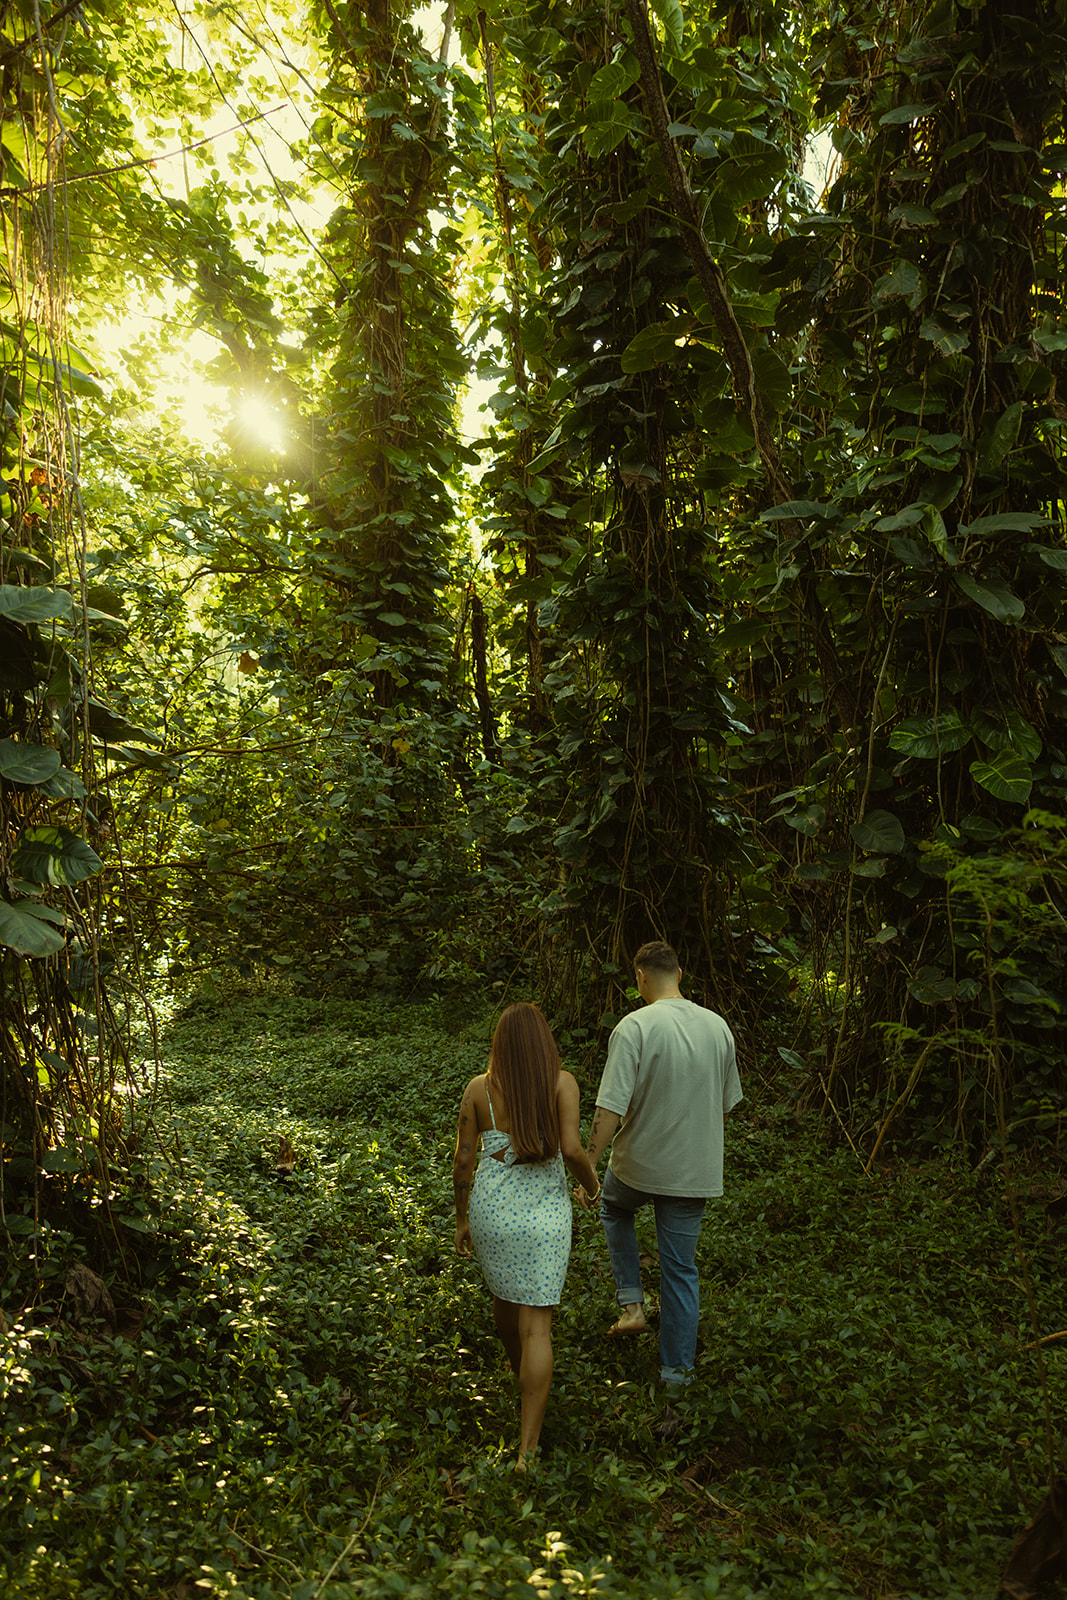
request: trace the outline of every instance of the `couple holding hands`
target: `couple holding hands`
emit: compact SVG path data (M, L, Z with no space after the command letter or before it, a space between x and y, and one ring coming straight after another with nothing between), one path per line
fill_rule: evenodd
M721 1017L681 996L679 959L671 946L657 940L641 947L635 958L636 982L644 1007L623 1019L612 1032L586 1151L579 1135L579 1086L562 1067L556 1043L540 1010L529 1002L512 1005L500 1016L491 1045L488 1071L470 1080L460 1105L453 1171L457 1252L476 1256L493 1299L496 1329L521 1387L521 1439L515 1469L523 1472L540 1436L553 1371L552 1311L560 1300L570 1252L572 1220L564 1166L578 1182L575 1198L584 1209L598 1202L621 1313L608 1335L632 1337L646 1328L635 1215L642 1204L654 1204L660 1271L660 1376L671 1399L693 1379L700 1304L696 1251L706 1200L722 1195L723 1117L742 1097L732 1034ZM615 1138L602 1189L597 1180L597 1164ZM661 1430L668 1438L676 1425L668 1407Z

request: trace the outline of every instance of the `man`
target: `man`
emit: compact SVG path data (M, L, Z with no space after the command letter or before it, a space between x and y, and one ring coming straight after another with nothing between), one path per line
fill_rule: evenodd
M602 1187L600 1208L621 1314L608 1333L615 1337L635 1336L646 1328L634 1213L648 1201L654 1204L660 1267L660 1372L670 1398L677 1398L693 1379L699 1311L699 1281L696 1252L706 1199L722 1195L724 1115L742 1099L732 1034L721 1017L681 996L679 959L671 945L658 941L643 945L635 957L636 982L645 1009L629 1014L614 1028L598 1093L587 1154L594 1169L614 1135L612 1154ZM659 1430L666 1438L677 1432L677 1419L669 1408ZM583 1207L592 1199L582 1188L575 1195Z

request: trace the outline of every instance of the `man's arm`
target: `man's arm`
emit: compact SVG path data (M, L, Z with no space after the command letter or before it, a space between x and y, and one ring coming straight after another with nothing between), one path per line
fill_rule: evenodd
M601 1157L613 1138L621 1120L621 1115L597 1105L594 1113L587 1152L591 1164L595 1171Z
M610 1143L621 1120L621 1115L598 1106L594 1112L587 1153L589 1161L595 1173L599 1160ZM575 1192L575 1198L582 1209L587 1209L593 1197L584 1187L579 1187Z

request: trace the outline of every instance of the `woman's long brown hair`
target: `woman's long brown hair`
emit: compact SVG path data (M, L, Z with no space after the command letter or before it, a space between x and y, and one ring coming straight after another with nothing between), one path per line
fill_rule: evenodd
M524 1002L511 1005L502 1013L493 1035L488 1073L489 1081L502 1089L510 1116L510 1143L517 1163L532 1163L554 1158L559 1150L559 1123L556 1099L561 1063L557 1045L544 1017L536 1005Z

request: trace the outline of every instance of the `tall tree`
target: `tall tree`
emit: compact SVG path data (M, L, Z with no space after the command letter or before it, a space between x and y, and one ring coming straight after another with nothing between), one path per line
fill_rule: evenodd
M321 143L331 139L329 160L317 168L343 189L325 238L336 286L333 306L321 308L316 333L335 351L329 465L319 478L324 495L322 570L338 592L345 652L365 639L376 652L369 666L377 704L430 708L446 680L451 639L441 595L447 583L453 509L448 483L461 455L456 429L456 392L464 371L453 321L451 283L457 236L448 221L450 161L446 133L446 40L438 60L429 56L406 11L377 0L369 5L324 6L321 16L330 57L329 126L320 128Z

